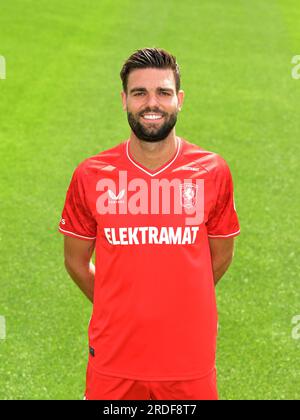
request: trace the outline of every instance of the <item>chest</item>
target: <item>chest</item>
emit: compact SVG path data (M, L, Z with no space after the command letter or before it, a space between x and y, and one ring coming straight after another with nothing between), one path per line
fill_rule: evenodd
M86 197L90 209L100 228L112 227L155 226L159 227L166 226L180 227L191 226L200 226L206 223L215 203L215 187L206 172L200 173L175 173L171 172L163 177L143 177L121 170L105 176L99 173L89 180L86 190Z

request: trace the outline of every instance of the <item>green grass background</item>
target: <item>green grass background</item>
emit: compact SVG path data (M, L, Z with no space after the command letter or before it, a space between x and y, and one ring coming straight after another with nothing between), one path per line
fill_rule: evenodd
M300 12L298 0L184 0L147 1L69 0L0 0L0 54L7 60L7 79L0 81L0 212L0 314L7 318L7 340L0 340L0 399L81 399L84 391L87 354L87 326L92 308L66 274L63 264L63 237L56 231L71 175L76 165L85 158L115 145L128 137L129 131L126 116L121 107L119 71L125 59L136 49L148 46L163 47L175 54L181 67L182 87L187 94L175 133L203 147L221 154L229 163L234 178L236 203L242 231L237 240L234 263L217 288L220 325L218 345L218 378L220 399L300 399L300 341L292 340L292 317L300 313L299 260L299 121L300 81L291 78L292 57L300 53Z

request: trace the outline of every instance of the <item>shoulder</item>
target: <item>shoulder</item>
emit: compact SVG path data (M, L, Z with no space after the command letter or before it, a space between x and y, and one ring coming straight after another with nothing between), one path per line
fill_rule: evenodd
M112 148L102 151L97 154L87 158L80 162L75 169L74 173L79 177L84 177L99 172L99 170L108 170L113 169L118 165L118 161L122 158L123 154L124 142L123 142Z
M199 165L207 171L213 177L224 174L229 172L229 168L228 164L224 158L219 154L213 151L207 150L203 148L196 144L187 141L187 140L183 139L184 143L185 156L187 157L189 161L193 161L194 163Z

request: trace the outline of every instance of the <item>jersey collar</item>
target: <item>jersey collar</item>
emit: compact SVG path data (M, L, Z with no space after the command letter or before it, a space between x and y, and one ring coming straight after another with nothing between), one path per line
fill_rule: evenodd
M179 155L182 145L182 140L180 137L176 136L177 144L177 149L175 155L172 159L162 166L154 171L151 171L142 165L135 161L131 155L130 156L129 146L130 140L127 140L125 144L126 148L126 155L130 162L136 167L148 175L152 177L153 177L161 173L171 166L175 161Z

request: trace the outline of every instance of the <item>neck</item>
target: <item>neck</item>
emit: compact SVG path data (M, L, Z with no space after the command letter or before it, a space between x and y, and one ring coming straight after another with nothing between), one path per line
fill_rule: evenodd
M164 140L156 142L148 142L138 139L132 131L129 140L129 150L130 154L134 160L150 170L154 170L159 168L172 159L176 152L177 148L177 139L175 134L175 130L172 131Z

